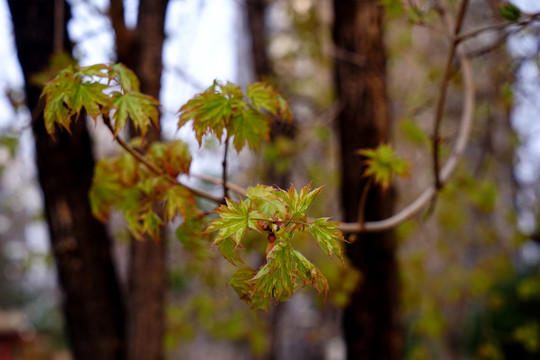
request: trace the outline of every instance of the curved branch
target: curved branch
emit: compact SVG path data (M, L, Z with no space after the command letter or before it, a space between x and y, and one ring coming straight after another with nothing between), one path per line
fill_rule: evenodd
M432 152L433 150L433 164L434 180L436 189L441 189L443 185L440 178L439 173L440 166L439 163L440 159L439 154L440 140L440 129L444 113L444 106L446 102L446 96L451 77L453 60L458 46L458 36L465 16L468 0L462 0L454 28L452 41L448 52L446 65L444 73L443 80L441 84L434 122ZM448 23L447 26L450 27L450 22L446 19ZM440 14L444 17L444 12Z
M463 76L464 85L463 108L459 130L451 154L439 173L440 182L443 184L447 182L453 173L468 143L472 127L473 119L473 112L475 100L475 93L471 68L470 61L461 47L458 47L457 53ZM433 197L437 191L436 187L433 183L412 202L393 216L383 220L366 222L362 225L358 223L345 223L339 226L340 230L346 232L359 232L363 231L370 232L383 231L394 227L408 219L419 212Z

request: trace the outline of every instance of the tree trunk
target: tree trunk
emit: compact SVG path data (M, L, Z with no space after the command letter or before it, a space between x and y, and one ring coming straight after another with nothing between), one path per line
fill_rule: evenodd
M379 0L334 0L334 20L333 33L335 45L340 53L355 55L355 61L347 61L345 56L335 60L335 78L338 97L343 105L338 121L341 146L342 201L346 222L358 221L360 199L367 180L363 175L362 158L355 152L359 149L373 148L389 140L390 126L387 104L386 83L386 58L383 37L383 9ZM344 314L344 331L349 359L391 360L401 358L401 338L398 314L398 295L399 291L395 236L392 230L380 233L364 234L350 237L354 242L346 247L346 252L353 265L361 271L362 277ZM369 192L365 209L365 221L385 218L392 213L393 197L391 191L383 191L374 185Z
M135 360L155 360L163 358L163 340L165 329L165 301L167 272L166 267L166 242L164 236L158 243L148 237L141 241L132 239L130 251L130 262L128 292L129 296L128 305L128 358ZM112 0L111 5L111 14L115 28L118 60L132 69L140 79L141 91L158 99L161 87L162 66L162 50L164 39L164 22L168 0L140 0L139 5L137 25L133 31L126 31L121 2ZM159 128L151 127L146 136L148 143L161 140Z
M274 77L274 73L268 57L266 37L265 26L266 22L265 17L267 5L267 0L246 0L246 10L251 42L251 50L256 78L261 81Z
M31 76L48 67L48 60L53 53L54 39L58 39L58 32L55 33L55 14L71 14L67 4L64 9L54 8L62 1L46 0L34 0L22 1L10 0L9 4L13 21L18 54L26 84L27 105L35 113L40 115L35 117L33 127L36 144L36 161L39 174L39 181L44 193L46 213L52 249L55 257L60 285L63 291L63 306L68 336L75 360L125 359L124 310L118 282L110 252L111 242L103 225L92 217L88 199L88 192L93 175L94 165L88 133L83 118L72 126L72 135L59 130L55 141L46 133L43 118L38 108L41 89L31 83ZM57 18L61 23L65 33L65 18ZM64 49L68 48L66 37L63 36Z

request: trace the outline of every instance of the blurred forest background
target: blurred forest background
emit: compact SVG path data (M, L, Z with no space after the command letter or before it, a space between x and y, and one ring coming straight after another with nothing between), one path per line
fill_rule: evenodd
M251 309L228 287L232 267L208 247L186 242L183 232L170 230L159 243L133 240L118 216L105 225L92 218L87 197L95 160L121 151L102 127L80 121L70 135L63 131L54 142L45 132L39 97L43 83L72 61L67 54L83 65L120 61L135 71L141 82L141 91L161 99L161 130L151 130L152 140L181 138L191 145L194 173L221 177L222 144L208 137L200 150L191 131L176 131L175 115L182 104L217 79L245 85L260 80L271 82L289 102L294 116L293 126L275 125L271 140L257 153L229 153L230 179L244 187L261 183L287 188L288 184L326 186L311 215L330 216L337 221L355 222L359 217L358 203L367 180L362 175L363 163L355 151L389 142L411 165L410 178L398 179L386 192L374 187L369 193L363 218L368 221L379 220L406 206L434 182L432 146L438 142L442 160L450 156L462 117L464 86L460 61L447 55L452 45L451 33L463 3L456 0L99 0L1 0L0 141L0 359L418 359L540 359L540 198L540 145L538 115L540 29L535 22L540 8L535 1L514 2L522 11L514 17L500 9L515 9L498 0L469 0L459 33L466 34L458 49L471 60L476 98L471 139L453 177L420 213L389 231L349 235L347 267L327 259L301 238L298 245L313 258L331 284L327 301L306 290L265 312ZM448 71L449 81L439 138L433 134L435 112L441 97L441 85ZM192 177L185 181L221 196L221 188ZM253 244L252 256L262 262L265 256ZM215 204L201 202L202 207L211 211Z

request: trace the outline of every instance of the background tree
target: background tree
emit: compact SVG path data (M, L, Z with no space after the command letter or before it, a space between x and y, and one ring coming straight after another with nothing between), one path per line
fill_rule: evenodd
M129 312L127 330L127 353L129 359L157 359L163 357L163 339L165 328L165 304L167 271L166 262L166 239L156 242L147 237L143 242L132 238L130 248L130 261L128 279L128 308ZM115 40L118 62L123 63L133 70L140 80L140 87L142 92L159 99L161 84L161 76L163 67L162 58L164 35L164 25L168 0L144 0L138 2L136 26L132 29L127 28L125 21L123 0L112 0L110 7L110 16L115 35ZM161 139L159 127L151 127L146 137L149 143ZM132 130L133 135L137 134Z
M462 319L469 315L469 301L485 302L490 285L494 280L494 274L508 265L508 261L498 261L503 250L511 252L515 249L508 244L509 228L502 227L498 237L484 229L494 223L503 224L501 215L506 203L499 203L496 191L490 181L490 171L494 168L491 153L494 141L505 134L494 135L479 125L475 130L478 139L482 139L478 144L474 143L467 155L469 160L477 161L472 176L468 167L464 165L458 169L455 182L449 182L440 195L430 221L419 227L420 218L416 218L399 227L397 232L402 236L407 232L415 234L401 250L405 294L407 329L413 336L407 336L407 354L413 358L429 353L435 356L459 356L460 332L456 330L463 325ZM346 11L344 2L334 5L336 18L348 25L348 31L340 34L338 21L334 21L334 36L336 43L330 51L336 62L336 82L338 86L340 122L349 124L345 131L341 131L342 136L356 132L360 139L365 133L372 134L368 139L363 139L367 144L344 145L343 159L349 157L350 164L356 162L357 170L364 166L358 150L371 146L370 141L375 140L372 146L389 138L385 67L386 59L381 33L381 7L371 2L362 2L348 3ZM425 145L441 145L441 159L444 158L448 140L435 134L432 142L418 126L430 127L432 118L424 114L430 111L425 109L437 102L440 92L438 86L432 86L433 80L445 77L444 72L451 75L455 72L452 54L447 55L447 47L440 44L447 40L438 33L428 32L429 36L412 34L411 39L407 39L408 32L399 30L408 25L400 22L385 21L386 26L395 26L395 33L391 33L390 44L390 61L397 76L391 76L391 89L394 111L400 114L397 118L401 134ZM360 340L349 336L349 354L365 354L375 358L385 351L385 356L399 356L401 344L400 334L395 330L397 325L395 313L397 291L389 292L388 288L398 290L395 285L395 253L394 235L388 232L388 241L377 242L377 236L363 234L355 236L358 240L350 249L351 258L363 266L360 284L356 289L362 295L359 301L351 302L345 319L350 319L374 305L377 309L383 303L387 311L381 311L382 321L378 321L362 316L368 325L374 322L387 330L367 330ZM161 242L161 246L144 245L138 250L136 244L133 249L134 258L142 259L149 255L159 269L157 276L145 280L150 282L148 286L154 289L154 294L149 300L148 308L153 308L151 318L144 313L138 314L130 323L129 338L133 340L145 332L139 326L148 320L147 326L155 328L154 335L146 356L160 356L161 348L159 341L163 329L162 320L164 277ZM216 294L195 298L181 313L178 323L193 316L204 320L206 312L206 322L205 326L217 334L222 329L221 333L230 332L229 339L245 339L245 327L238 326L239 322L247 319L241 316L236 318L236 326L226 327L230 319L226 316L208 317L208 311L213 312L215 308L212 295L218 294L223 297L224 293L217 289L216 278L207 271L204 276L208 276L206 281ZM387 196L390 200L383 203L391 206L393 193L389 190L382 192L379 186L357 176L355 180L361 183L352 184L356 198L348 204L355 215L351 217L350 223L362 222L366 219L358 213L366 213L367 222L372 220L368 217L385 207L376 206L370 213L370 201L374 198ZM139 38L139 30L129 30L122 26L123 16L114 22L117 33L119 57L120 53L133 55L125 58L125 62L132 61L132 67L139 68L145 54L138 54L137 49L144 48L144 41ZM299 60L301 53L306 48L298 47L293 51L295 56L287 59L298 72L287 73L282 61L277 64L278 73L286 76L281 81L289 86L288 91L292 88L301 89L300 82L294 83L300 73L308 74L315 61L306 63L305 59ZM314 31L305 25L312 19L312 10L316 8L313 1L295 1L290 3L295 26L293 32L309 34L308 39L313 39ZM493 100L498 95L487 90L482 93L482 104L476 111L486 115L486 129L492 130L491 125L506 117L499 115L500 108L492 106ZM458 10L451 7L447 9L440 3L438 8L412 8L408 15L412 21L421 25L432 16L439 14L457 14ZM463 91L463 84L455 77L449 76L448 104L446 113L449 120L454 119L455 113L452 106ZM359 26L351 16L355 9L363 9L362 5L371 9L362 11L360 15L370 17L367 23L374 26L360 26L374 31L365 34L355 28ZM163 24L158 24L153 30L140 26L144 23L139 12L139 21L136 29L146 29L140 33L154 31L158 35L153 43L148 45L148 54L161 54L160 50L156 52L150 45L156 45L161 48L159 37L163 29ZM532 324L522 324L512 337L526 344L535 328ZM485 76L481 78L495 81L497 85L494 86L477 81L476 85L486 89L500 88L499 84L508 84L509 79ZM297 114L302 114L302 105L312 107L317 103L312 96L313 91L296 103ZM427 179L427 184L431 183L433 169L430 165L417 169L421 179ZM413 67L409 61L408 50L413 51L412 44L419 45L414 51L420 50L423 54L418 57L426 62L412 61ZM384 3L389 13L403 13L398 1L389 1ZM447 235L465 240L451 242L452 246L443 246L441 241ZM411 92L408 84L413 82L421 88L432 89L425 93ZM455 132L453 121L444 121L444 134ZM389 275L384 280L372 287L370 281L380 274ZM368 258L356 257L355 248L364 247L363 254L371 254ZM507 113L511 99L503 97L501 109ZM490 349L485 342L478 347L483 354L489 353ZM114 12L114 3L110 12L123 15L123 10L117 4ZM219 314L227 313L225 301L221 301ZM379 110L367 120L362 115L370 112L374 108ZM164 14L165 8L155 12L148 8L146 14ZM324 341L310 342L310 349L316 353L315 347ZM298 142L302 145L306 131L302 128ZM446 70L434 64L443 64L447 56L449 60ZM466 222L458 215L466 212L471 223ZM434 279L438 279L436 283L444 283L440 288L425 285L435 283ZM310 155L320 161L322 152L315 152ZM428 291L416 288L419 283L434 291ZM400 71L397 63L405 64L407 71ZM465 274L471 274L471 285L467 285ZM415 114L415 119L400 117L404 114ZM403 80L403 84L398 83L401 76L409 76L409 80ZM450 309L457 310L447 314L439 309ZM473 12L475 16L483 17L480 6L473 11L480 9L479 15ZM131 289L137 289L137 285L132 278ZM130 351L136 351L138 355L143 355L143 351L137 352L135 345ZM346 100L351 94L355 94L354 101ZM139 271L144 267L133 266L134 272ZM153 64L160 64L162 60L154 58ZM135 308L132 302L128 309L133 312ZM354 197L342 196L345 202ZM362 78L356 79L357 72L363 74ZM417 233L413 232L416 226L422 229ZM363 340L370 338L374 340L366 344ZM467 46L480 44L467 41ZM144 69L138 69L139 74L143 77ZM361 129L354 132L349 130L356 127ZM413 155L419 153L414 149L410 150ZM374 153L362 152L366 157ZM461 199L459 195L463 195L462 189L467 194ZM369 242L365 240L371 237L376 240ZM351 124L347 123L351 118L356 120ZM371 294L377 294L375 303ZM379 266L374 275L370 272ZM486 226L479 227L474 224L480 223ZM362 199L363 195L367 195L365 203ZM341 169L346 172L348 164ZM509 168L501 166L502 172ZM479 53L483 52L481 48L475 50ZM434 351L430 347L444 350ZM475 24L468 24L473 30ZM325 174L324 183L329 179ZM431 164L428 156L426 164ZM342 299L341 305L348 301ZM413 77L413 68L417 71ZM480 242L474 239L486 239ZM423 249L427 252L419 255ZM126 41L119 41L123 36ZM440 51L432 50L440 47ZM484 70L486 66L478 66ZM370 105L365 107L364 101ZM133 291L135 299L137 291ZM156 67L153 71L160 72ZM441 290L445 296L440 296ZM357 141L356 137L350 141ZM144 248L150 246L149 250Z
M378 220L389 217L392 213L394 201L392 191L376 186L370 186L370 180L363 175L365 164L358 151L362 149L374 148L389 141L391 128L388 108L386 82L386 59L383 28L384 9L381 2L374 0L351 1L335 0L334 5L334 40L337 51L352 55L361 59L360 63L337 58L335 62L336 88L338 98L343 107L337 118L341 145L341 198L345 218L347 222ZM397 359L401 357L401 340L398 310L398 296L399 292L395 237L391 229L381 233L363 234L348 238L354 243L347 245L347 254L353 265L361 271L361 280L344 312L344 327L348 359ZM366 191L368 196L364 204L361 199Z
M55 141L46 132L42 115L42 104L39 99L42 87L33 82L33 77L48 68L51 56L70 49L69 41L66 35L65 26L70 14L70 7L62 2L36 0L23 2L9 1L19 58L24 75L27 105L34 115L33 126L36 148L36 160L40 182L45 198L45 207L52 249L55 256L59 280L63 291L64 312L68 337L72 345L72 350L77 359L122 359L125 355L124 306L121 297L121 293L110 252L111 243L104 226L92 216L87 196L93 175L94 163L90 141L83 115L72 130L72 135L62 132Z

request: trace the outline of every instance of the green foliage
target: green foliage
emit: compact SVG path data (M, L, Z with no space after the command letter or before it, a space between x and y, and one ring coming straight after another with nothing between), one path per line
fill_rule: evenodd
M107 65L99 64L86 67L71 65L59 72L54 79L46 83L42 93L46 101L44 112L45 125L48 133L53 136L58 126L69 131L73 116L77 119L83 110L96 121L101 116L114 119L114 132L115 136L126 126L129 118L133 123L134 127L144 135L151 124L158 125L158 108L159 102L155 99L139 92L139 82L133 72L121 64Z
M358 151L358 153L368 158L364 161L366 168L364 172L364 176L372 176L376 185L380 185L384 189L388 188L392 182L392 178L394 174L401 177L405 177L409 175L409 170L410 166L406 160L399 158L390 145L383 144L375 149L367 149Z
M210 232L218 232L211 246L216 246L223 257L236 267L244 264L240 252L247 233L252 230L267 237L266 263L258 270L241 266L229 283L242 299L256 308L268 309L273 300L284 301L300 286L312 286L320 294L329 292L328 281L308 259L293 247L294 236L299 233L310 234L329 257L338 256L344 264L340 242L344 239L336 224L325 217L309 222L306 212L322 188L312 190L310 184L297 191L293 186L287 191L263 185L248 188L245 199L235 202L228 199L215 211L219 216L201 232L205 225L204 214L197 207L192 191L173 180L178 174L189 174L191 158L187 144L179 140L170 143L154 142L146 146L144 136L150 126L158 126L158 101L139 92L139 81L130 70L119 64L84 67L69 66L47 83L43 91L46 102L44 114L47 131L53 136L57 125L69 131L72 118L77 118L84 111L96 121L102 117L116 138L130 119L143 138L133 139L129 145L120 142L129 153L98 161L90 193L90 202L93 213L100 221L106 221L114 209L121 212L128 228L135 238L143 240L146 235L158 241L162 226L180 216L185 219L175 232L184 245L202 259L208 258L208 252L204 252L204 239ZM179 127L192 120L196 138L201 143L203 136L213 134L220 140L225 132L238 152L247 144L250 149L258 149L262 140L269 138L270 124L275 117L289 122L291 114L284 99L267 84L257 83L250 85L244 94L236 84L215 82L207 90L188 101L180 110Z
M111 158L103 159L98 162L90 191L90 202L93 214L101 221L107 221L113 208L119 210L125 218L127 227L136 238L142 239L144 234L148 234L153 239L158 240L161 226L166 222L170 222L179 215L186 219L199 213L196 207L194 195L185 187L169 183L159 175L152 172L142 165L130 154L124 154ZM191 160L186 144L178 140L169 144L153 143L148 151L148 157L175 176L179 173L188 173Z
M508 3L507 4L501 5L498 9L499 14L505 19L509 21L514 22L518 21L521 16L521 10L516 6L512 4Z
M397 17L403 14L404 10L403 4L401 0L381 0L382 5L386 8L385 9L386 13L390 18Z
M308 222L306 212L322 188L311 190L310 184L297 191L293 186L287 191L263 185L258 185L248 189L246 194L247 198L236 203L227 199L226 203L216 210L220 217L210 223L206 231L210 232L219 231L212 246L217 246L224 257L236 266L243 263L238 251L248 231L253 230L260 233L266 233L268 242L266 264L257 270L245 266L238 269L230 283L241 299L249 303L255 308L267 309L271 304L270 300L283 301L292 295L298 287L309 285L316 289L319 294L328 292L328 281L310 261L293 247L294 235L298 232L304 232L308 229L321 248L331 257L335 254L344 262L339 242L344 240L343 236L337 228L337 223L329 221L327 217Z
M236 150L240 151L247 144L250 149L254 150L258 149L263 139L269 140L270 130L270 124L275 117L290 122L291 114L285 101L272 87L264 83L257 83L249 85L245 95L238 86L230 83L221 83L214 80L214 84L202 93L197 95L181 107L178 125L179 128L185 125L188 121L193 120L192 126L200 146L204 135L214 134L220 141L225 131L228 139L234 137L233 142Z

